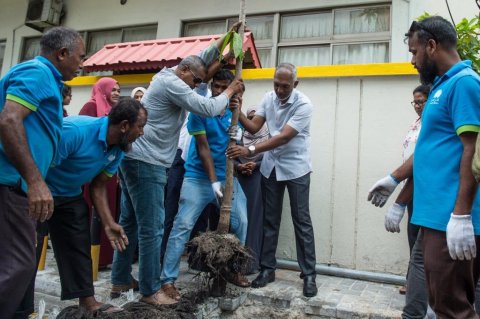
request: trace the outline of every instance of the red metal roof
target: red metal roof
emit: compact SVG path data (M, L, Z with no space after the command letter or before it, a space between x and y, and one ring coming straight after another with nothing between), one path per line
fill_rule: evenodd
M166 66L167 68L178 64L184 57L197 54L202 50L206 48L214 41L221 37L221 35L209 35L207 36L200 36L166 39L162 39L111 44L108 44L84 62L83 68L86 72L107 71L124 72L154 70L159 70ZM243 47L245 52L244 65L245 68L261 68L261 64L255 46L253 36L251 32L246 32L244 38L244 43Z

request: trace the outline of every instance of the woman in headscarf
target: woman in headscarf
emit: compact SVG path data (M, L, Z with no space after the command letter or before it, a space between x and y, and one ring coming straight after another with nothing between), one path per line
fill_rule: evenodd
M82 108L79 113L79 115L86 115L90 116L97 117L108 115L112 107L113 107L118 103L120 95L120 88L117 81L109 77L105 77L98 80L92 89L92 94L90 99Z
M248 225L246 241L245 245L251 249L254 256L254 260L251 266L250 273L255 273L259 268L259 257L261 252L261 248L263 235L263 203L261 185L261 174L259 169L264 154L260 153L249 157L239 157L235 162L235 167L237 174L237 178L241 185L247 199ZM245 132L243 136L243 143L245 147L263 142L269 138L269 131L265 124L256 134ZM256 106L247 109L246 115L249 120L255 116Z
M142 87L137 87L133 89L130 96L134 99L139 101L140 103L143 97L146 92L146 89Z

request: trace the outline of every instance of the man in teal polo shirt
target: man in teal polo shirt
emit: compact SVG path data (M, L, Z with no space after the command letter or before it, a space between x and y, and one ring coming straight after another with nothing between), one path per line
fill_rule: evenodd
M116 107L112 109L108 117L95 118L86 116L73 116L64 119L62 137L53 165L45 179L54 198L55 208L52 218L48 220L49 231L60 275L62 289L61 300L79 298L80 306L90 311L100 309L108 312L109 305L102 305L95 300L92 276L92 263L90 255L90 238L88 209L83 197L81 186L90 181L90 193L94 206L100 217L105 228L105 232L113 248L122 251L128 244L128 239L122 227L114 222L109 208L105 185L112 175L116 173L119 164L135 140L142 135L147 119L147 112L140 102L130 98L121 100Z
M81 35L72 29L61 27L51 29L42 36L40 43L41 48L40 55L31 60L14 66L0 81L0 257L0 313L2 317L10 319L19 305L35 270L35 227L34 220L44 221L50 217L53 211L53 200L44 179L56 151L61 134L62 118L62 100L61 91L64 81L73 79L82 65L85 54L85 48Z
M475 289L480 273L480 263L477 257L480 241L480 196L472 172L472 161L477 136L480 129L480 78L471 68L471 61L461 61L456 49L457 35L453 26L446 20L438 16L433 16L419 22L414 21L406 35L408 42L409 50L412 54L412 63L419 72L422 84L432 84L432 89L422 115L422 129L417 142L413 159L413 170L411 165L405 165L393 174L396 180L392 182L387 178L378 182L371 191L383 204L399 182L411 176L414 169L414 211L411 222L422 227L412 251L411 259L419 258L423 252L424 266L430 304L439 318L478 318L474 309Z

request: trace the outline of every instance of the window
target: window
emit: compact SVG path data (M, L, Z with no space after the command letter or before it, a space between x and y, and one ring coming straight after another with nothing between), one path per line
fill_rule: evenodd
M87 57L88 57L100 50L104 45L114 43L138 41L156 39L157 27L155 24L150 26L134 27L101 31L83 32L83 36L86 44ZM40 37L36 37L34 38L25 38L21 57L21 61L30 60L40 53Z
M275 13L267 15L247 17L247 26L253 32L258 54L263 67L271 67L282 62L290 62L299 66L316 65L369 63L381 63L389 61L391 36L390 31L390 5L385 5L375 6L334 9L303 13ZM229 18L225 20L194 22L184 22L183 35L187 36L224 33L237 19Z
M2 72L2 67L4 59L5 49L6 45L6 41L4 40L0 40L0 75Z
M40 54L40 37L36 37L34 38L27 38L24 40L22 53L20 61L32 60L31 59Z
M152 26L136 27L109 30L101 31L96 31L88 32L86 37L87 41L87 57L92 55L97 52L107 44L110 44L124 42L129 42L156 39L157 28L156 24Z

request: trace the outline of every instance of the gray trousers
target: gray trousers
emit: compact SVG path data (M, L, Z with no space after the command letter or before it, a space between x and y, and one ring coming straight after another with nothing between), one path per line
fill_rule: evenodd
M424 262L422 248L422 242L421 229L413 248L410 257L407 280L407 289L405 306L403 309L402 318L407 319L423 319L427 315L428 301L428 295L424 267ZM480 310L480 287L477 283L475 294L475 309L478 314Z

